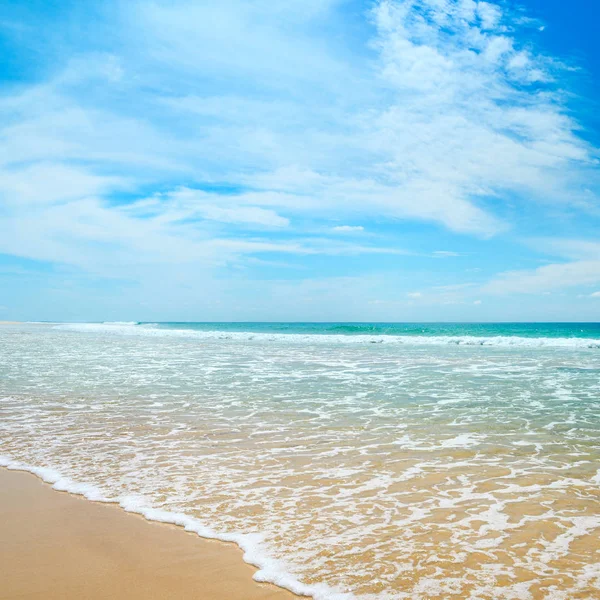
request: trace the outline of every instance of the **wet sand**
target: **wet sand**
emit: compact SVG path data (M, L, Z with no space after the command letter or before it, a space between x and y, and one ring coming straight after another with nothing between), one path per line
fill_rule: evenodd
M299 597L274 586L255 582L251 579L255 569L242 561L242 553L235 545L203 539L174 526L150 522L137 515L127 513L117 506L92 502L80 497L56 491L33 475L0 468L0 599L57 600L143 600L195 599L218 600L292 600Z

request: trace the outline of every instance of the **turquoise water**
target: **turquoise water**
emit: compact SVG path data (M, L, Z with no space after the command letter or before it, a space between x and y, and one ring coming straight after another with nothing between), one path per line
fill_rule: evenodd
M600 323L341 323L305 323L301 322L287 323L261 323L247 322L225 323L181 322L167 322L163 323L141 323L167 329L186 329L200 331L243 332L270 333L311 334L331 335L336 334L349 335L426 336L473 336L482 337L505 336L561 338L581 338L596 339L600 338Z

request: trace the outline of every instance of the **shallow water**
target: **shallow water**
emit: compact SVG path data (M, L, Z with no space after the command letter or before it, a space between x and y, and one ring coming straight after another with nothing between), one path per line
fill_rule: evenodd
M219 327L125 325L4 325L0 331L0 453L9 464L57 470L72 489L77 481L90 496L120 501L129 509L161 509L208 534L235 540L247 550L247 559L262 566L259 576L322 598L346 597L373 598L574 599L600 598L600 345L591 335L562 337L534 329L527 334L455 328L452 332L343 333L262 331ZM169 518L157 511L148 516Z

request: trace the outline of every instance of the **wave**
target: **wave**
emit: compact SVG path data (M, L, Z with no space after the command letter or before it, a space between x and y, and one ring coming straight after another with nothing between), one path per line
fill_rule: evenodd
M437 346L447 345L470 346L547 348L600 349L600 339L555 337L487 336L463 335L424 335L362 334L348 335L340 333L325 334L321 333L274 333L242 331L203 330L168 328L159 327L154 324L146 324L134 322L124 323L69 323L54 325L55 329L92 333L106 333L122 335L128 335L193 338L203 340L223 340L292 343L332 344L383 344Z
M145 504L139 497L125 496L108 498L93 485L76 482L69 478L63 476L55 469L30 465L14 460L9 457L0 455L0 466L12 470L32 473L57 490L83 496L92 501L118 504L124 511L141 515L148 520L177 525L204 538L236 543L243 552L243 561L258 568L253 577L254 581L271 583L301 596L311 597L317 600L352 600L356 597L352 594L335 590L324 584L304 584L286 570L282 562L268 556L262 549L262 540L260 534L243 534L239 533L227 534L216 532L196 519L185 514L154 508Z

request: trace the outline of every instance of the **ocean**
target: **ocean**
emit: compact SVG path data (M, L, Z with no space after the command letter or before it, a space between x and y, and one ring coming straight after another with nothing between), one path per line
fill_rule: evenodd
M244 550L245 560L259 567L255 579L272 582L318 600L459 599L567 600L600 598L600 324L164 323L33 323L0 326L0 465L31 471L60 489L121 506L155 520L176 523L203 536L235 542Z

